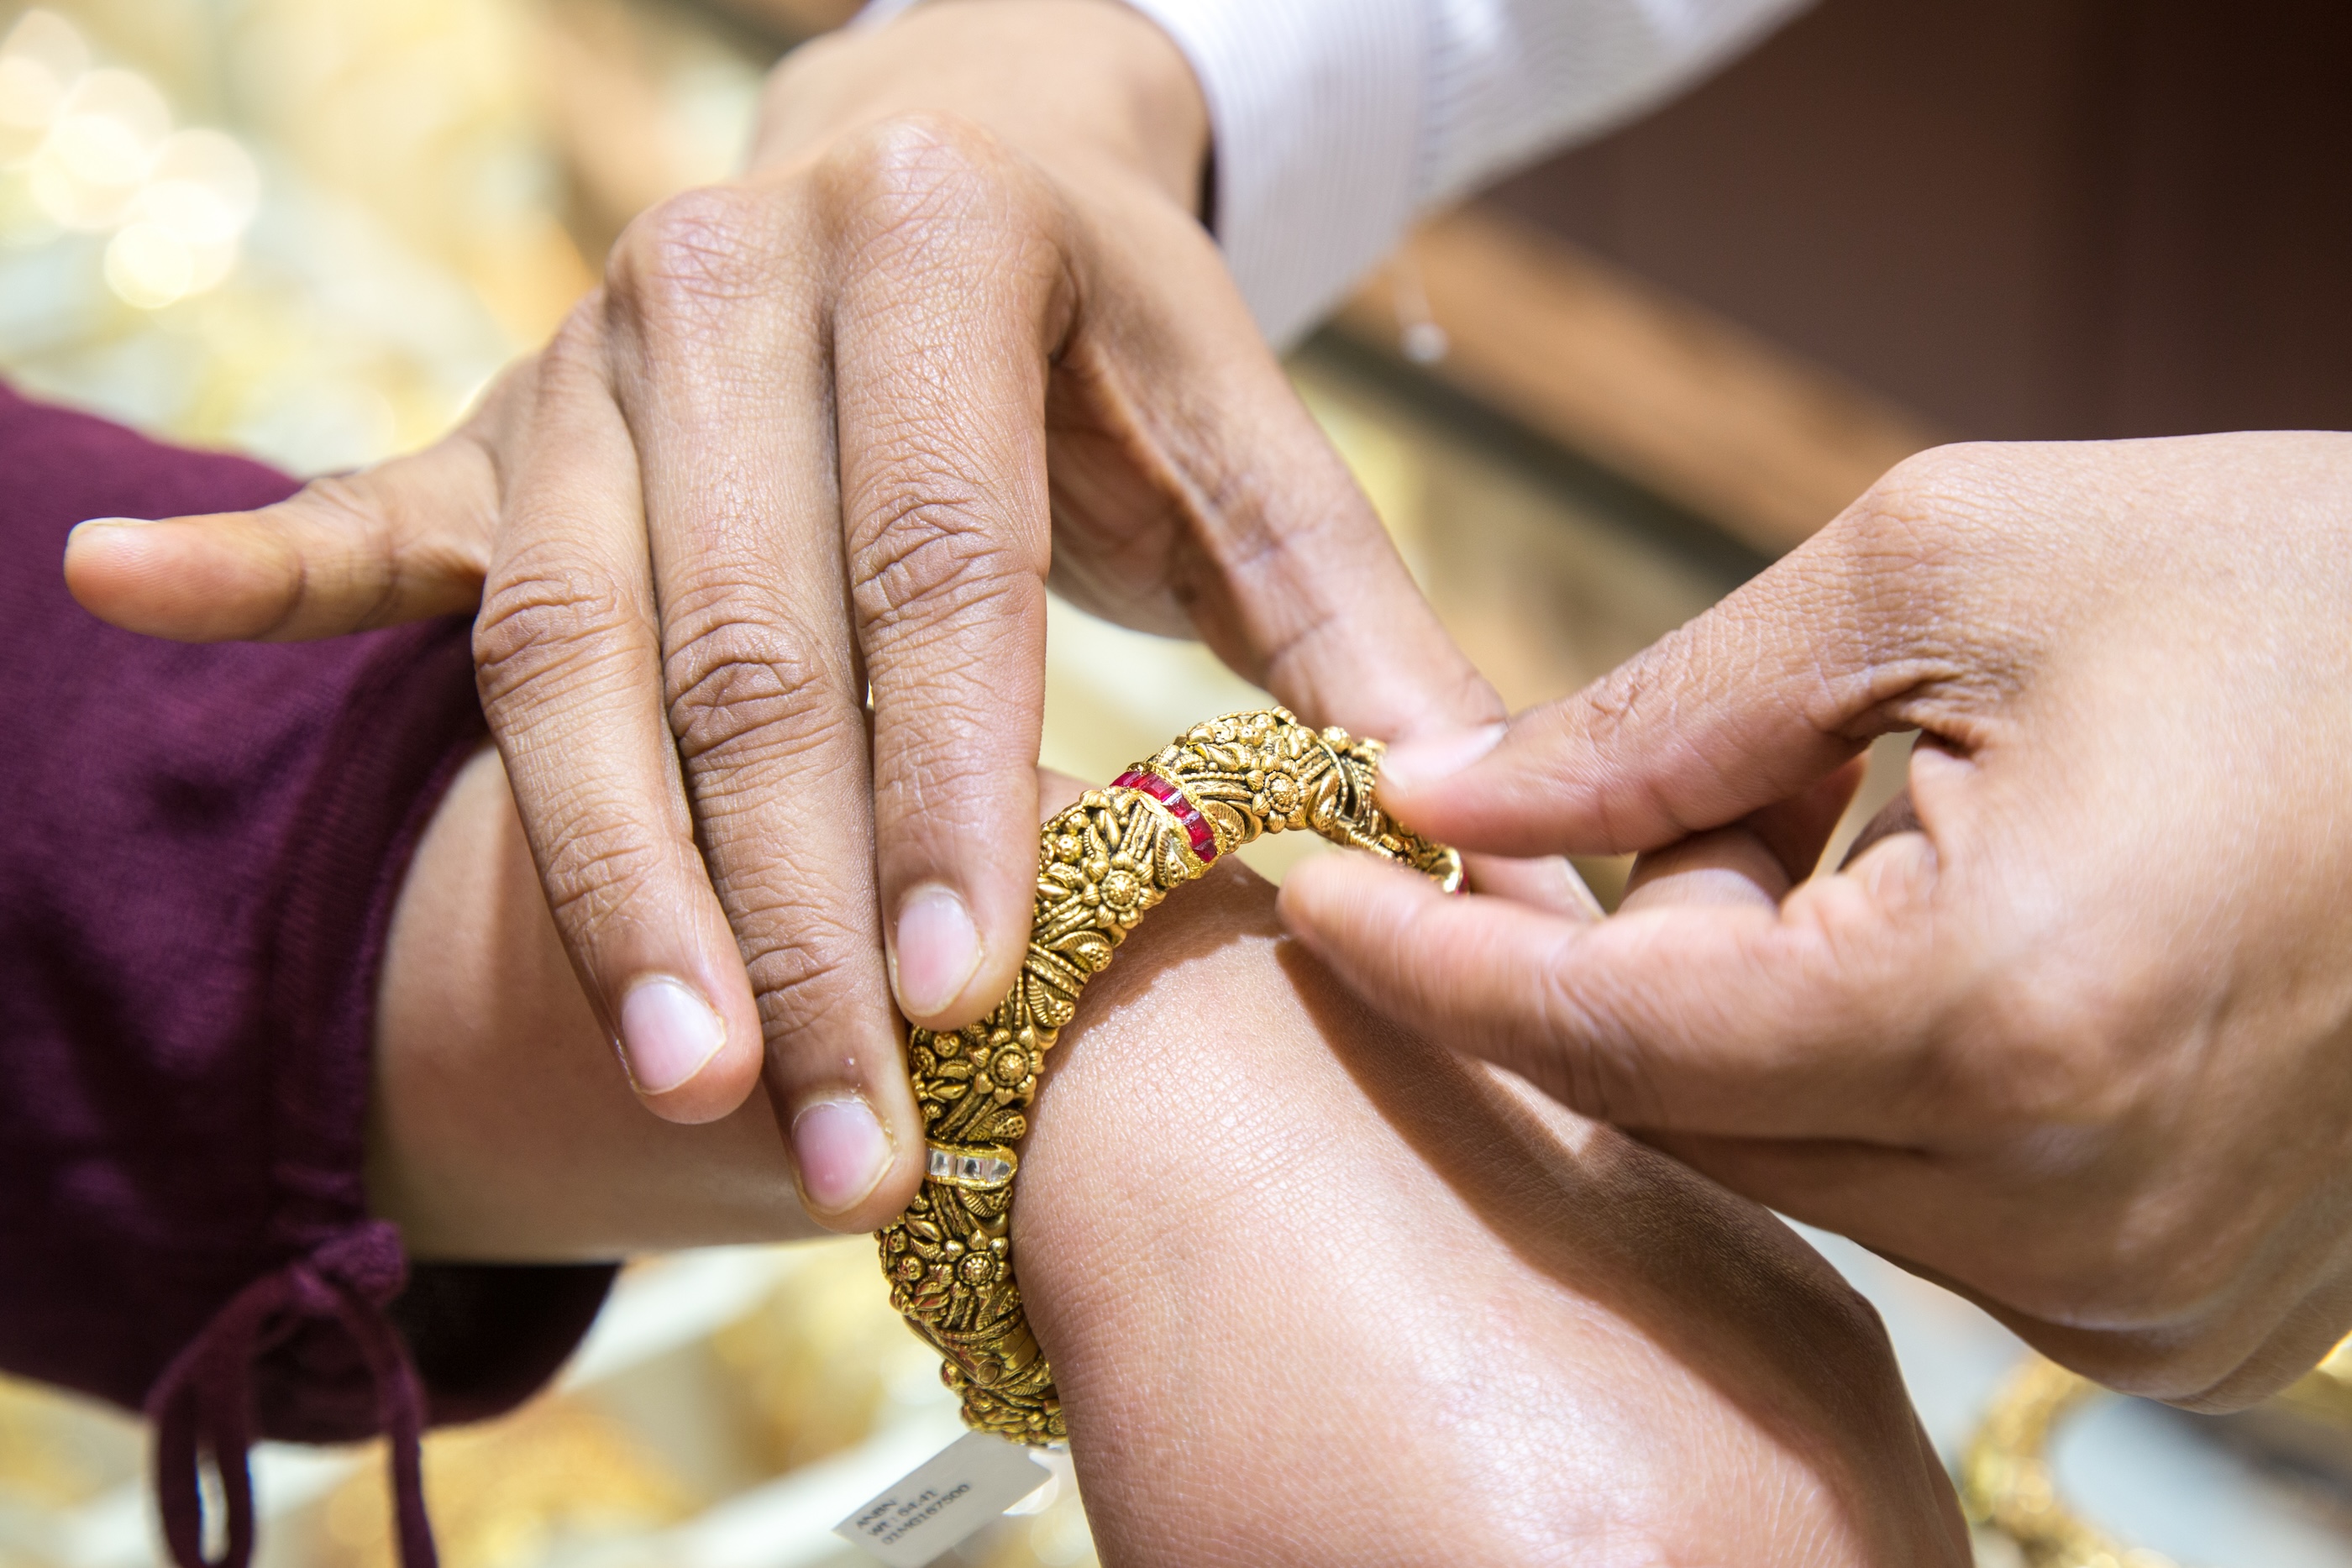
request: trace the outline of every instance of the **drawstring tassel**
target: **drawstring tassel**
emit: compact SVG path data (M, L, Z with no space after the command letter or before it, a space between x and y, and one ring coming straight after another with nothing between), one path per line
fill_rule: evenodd
M248 1455L254 1437L253 1369L258 1361L312 1320L339 1322L368 1368L375 1390L379 1424L387 1437L401 1568L438 1568L422 1485L420 1441L425 1419L423 1391L405 1344L382 1310L404 1285L404 1263L395 1230L373 1222L248 1285L228 1302L168 1366L149 1396L147 1411L155 1427L156 1487L165 1539L178 1568L249 1568L257 1526ZM226 1507L226 1551L218 1560L205 1557L200 1464L208 1454L219 1477Z

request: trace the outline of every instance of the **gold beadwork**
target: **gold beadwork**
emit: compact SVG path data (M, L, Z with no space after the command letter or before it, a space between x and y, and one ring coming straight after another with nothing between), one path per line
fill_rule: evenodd
M968 1426L1037 1445L1067 1437L1051 1369L1027 1322L1014 1273L1009 1229L1015 1154L1047 1051L1073 1015L1078 995L1144 914L1219 857L1266 833L1298 829L1412 866L1454 892L1463 879L1459 855L1396 826L1373 803L1373 782L1382 747L1335 728L1316 732L1280 708L1223 716L1194 727L1107 789L1092 789L1043 828L1032 934L1021 973L1010 992L984 1019L954 1032L909 1030L908 1061L930 1146L928 1175L914 1202L877 1237L893 1302L917 1333L944 1354L943 1380L961 1396Z

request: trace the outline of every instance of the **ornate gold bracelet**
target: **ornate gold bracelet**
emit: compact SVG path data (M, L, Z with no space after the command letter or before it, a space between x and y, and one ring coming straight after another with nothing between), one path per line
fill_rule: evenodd
M1032 932L1022 971L1010 992L983 1020L952 1033L910 1029L907 1057L929 1140L928 1176L908 1210L877 1235L893 1303L917 1333L944 1354L942 1379L960 1395L967 1425L1034 1445L1067 1437L1051 1369L1025 1319L1008 1234L1013 1180L1043 1061L1088 979L1106 967L1129 930L1175 887L1202 876L1215 860L1265 833L1298 829L1412 866L1454 892L1462 882L1460 856L1395 826L1372 804L1373 779L1382 747L1335 728L1316 732L1279 708L1224 716L1197 726L1102 789L1093 789L1044 827Z

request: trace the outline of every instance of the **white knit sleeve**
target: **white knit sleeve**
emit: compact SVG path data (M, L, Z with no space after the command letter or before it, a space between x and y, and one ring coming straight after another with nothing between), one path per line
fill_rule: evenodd
M1124 0L1160 26L1188 57L1202 88L1214 132L1216 193L1213 225L1234 275L1269 340L1284 344L1308 328L1395 245L1418 212L1453 199L1528 160L1627 120L1751 43L1809 0ZM897 14L914 0L873 0L865 19Z

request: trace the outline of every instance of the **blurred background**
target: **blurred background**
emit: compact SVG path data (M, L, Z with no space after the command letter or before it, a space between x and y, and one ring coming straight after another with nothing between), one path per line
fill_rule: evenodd
M1294 377L1457 635L1516 706L1566 694L1704 608L1812 531L1895 459L1948 436L2096 437L2254 425L2352 426L2351 13L2327 0L1829 0L1689 99L1428 223L1292 361ZM350 468L422 444L446 429L499 366L544 340L635 212L735 166L767 66L852 7L817 0L61 0L0 9L0 371L21 386L189 443L238 448L301 473ZM860 1561L829 1527L958 1430L934 1362L890 1313L868 1242L639 1260L561 1385L510 1419L430 1439L426 1472L451 1568L644 1563L770 1568ZM2352 1404L2329 1375L2248 1416L2216 1421L2088 1393L2047 1371L1975 1309L1832 1238L1815 1238L1885 1313L1929 1431L1958 1469L1991 1413L2000 1440L1972 1467L1986 1563L2352 1564ZM157 1562L137 1425L69 1396L0 1381L0 1568L130 1568ZM1052 611L1046 761L1101 779L1201 716L1264 700L1197 649L1115 629L1057 603ZM271 1564L389 1563L379 1453L268 1448L258 1460ZM1082 1505L1060 1460L1054 1483L957 1554L989 1568L1092 1563ZM1881 743L1857 821L1900 780L1901 739ZM1268 875L1320 846L1281 838L1250 852ZM1586 873L1612 899L1624 867L1592 862Z

